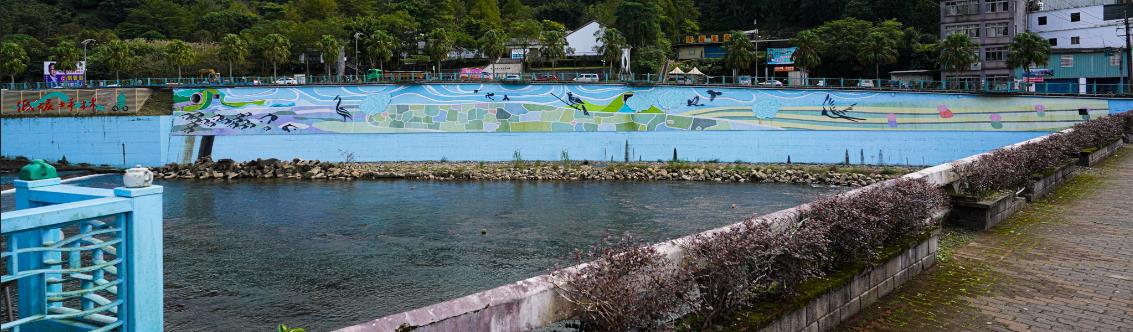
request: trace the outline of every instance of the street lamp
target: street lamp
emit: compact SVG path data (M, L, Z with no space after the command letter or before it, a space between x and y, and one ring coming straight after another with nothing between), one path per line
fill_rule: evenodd
M87 73L87 50L88 44L95 42L97 40L91 39L86 39L81 42L83 46L83 66L84 66L83 70L84 86L87 85L86 79Z
M361 78L359 73L360 69L360 52L358 44L359 38L365 35L365 34L361 32L356 32L353 36L355 40L356 57L355 58L356 66L355 70L357 78L355 79L360 80Z

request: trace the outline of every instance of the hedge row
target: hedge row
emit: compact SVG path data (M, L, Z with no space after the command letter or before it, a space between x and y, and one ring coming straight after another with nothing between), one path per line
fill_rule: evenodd
M1043 140L1008 148L1001 148L984 155L969 163L954 163L954 167L960 178L959 194L975 198L980 198L996 192L1019 189L1037 175L1042 175L1078 156L1079 151L1096 149L1121 139L1123 132L1133 127L1133 113L1126 112L1116 116L1107 116L1077 124L1070 132L1052 134Z
M719 324L737 310L772 296L794 293L799 284L809 279L822 276L848 264L872 261L878 258L879 250L887 243L937 227L931 218L932 213L946 204L947 196L939 188L922 180L898 179L848 195L838 195L814 201L798 220L781 220L770 223L750 220L738 226L711 236L697 235L682 246L687 257L679 264L667 259L653 247L624 242L578 255L578 262L591 261L575 271L559 272L563 282L559 287L560 293L580 309L579 324L586 331L651 330L691 309L692 320L703 326L690 328L700 329Z

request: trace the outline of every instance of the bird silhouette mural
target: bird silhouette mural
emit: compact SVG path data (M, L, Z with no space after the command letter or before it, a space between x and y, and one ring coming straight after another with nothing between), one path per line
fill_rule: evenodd
M711 102L715 100L716 98L717 97L723 94L723 92L716 91L712 90L708 90L706 91L709 96L709 101Z
M335 111L337 114L343 118L343 122L347 122L348 119L352 120L352 114L343 107L341 106L342 100L340 96L336 96L335 99L336 100Z
M700 96L695 96L691 99L689 99L685 102L687 102L686 106L703 106L705 105L700 103Z
M835 101L828 93L823 101L821 114L828 117L838 119L843 119L855 122L865 120L864 118L858 118L847 115L848 112L852 110L856 103L850 105L842 109L838 109Z
M265 115L258 118L262 120L266 118L269 118L265 124L269 124L273 122L274 121L278 120L279 117L273 113L269 113Z

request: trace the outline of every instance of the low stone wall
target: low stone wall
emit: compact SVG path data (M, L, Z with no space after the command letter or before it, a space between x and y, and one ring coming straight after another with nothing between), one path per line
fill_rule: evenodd
M995 196L991 198L979 201L967 201L954 197L952 201L952 211L949 220L950 225L968 229L981 231L990 229L1025 206L1026 200L1022 197L1016 197L1014 191Z
M215 162L205 159L193 164L171 164L154 169L156 177L164 179L199 179L282 178L301 180L404 179L446 181L488 181L511 180L546 181L686 181L788 183L851 186L863 186L897 177L908 168L831 165L827 166L805 165L762 165L719 163L594 163L564 162L480 163L457 162L365 163L337 163L295 159L289 162L273 159L257 160L240 163L229 159L223 159Z
M1050 174L1027 185L1022 195L1028 202L1035 202L1054 190L1063 183L1071 178L1078 169L1076 165L1067 163Z
M1079 165L1084 166L1091 167L1102 161L1114 153L1124 144L1122 140L1118 140L1095 151L1091 152L1082 152L1079 156Z
M863 308L870 305L899 287L914 276L936 264L936 254L938 250L939 231L936 231L927 239L890 258L887 262L866 270L854 277L852 281L825 294L809 302L803 307L781 317L759 331L762 332L828 331L835 329L839 324L856 314Z

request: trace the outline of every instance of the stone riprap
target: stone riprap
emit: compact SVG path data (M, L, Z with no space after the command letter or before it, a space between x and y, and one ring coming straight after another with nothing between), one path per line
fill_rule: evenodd
M240 163L227 159L215 161L205 159L193 164L170 164L154 170L161 179L213 179L280 178L301 180L404 179L449 181L506 180L563 181L603 180L610 181L688 181L782 183L814 184L848 186L862 186L897 177L910 171L904 168L890 167L787 165L718 164L708 163L603 163L599 164L528 162L498 163L453 163L443 162L421 163L338 163L302 160L283 161L275 159L257 160Z

